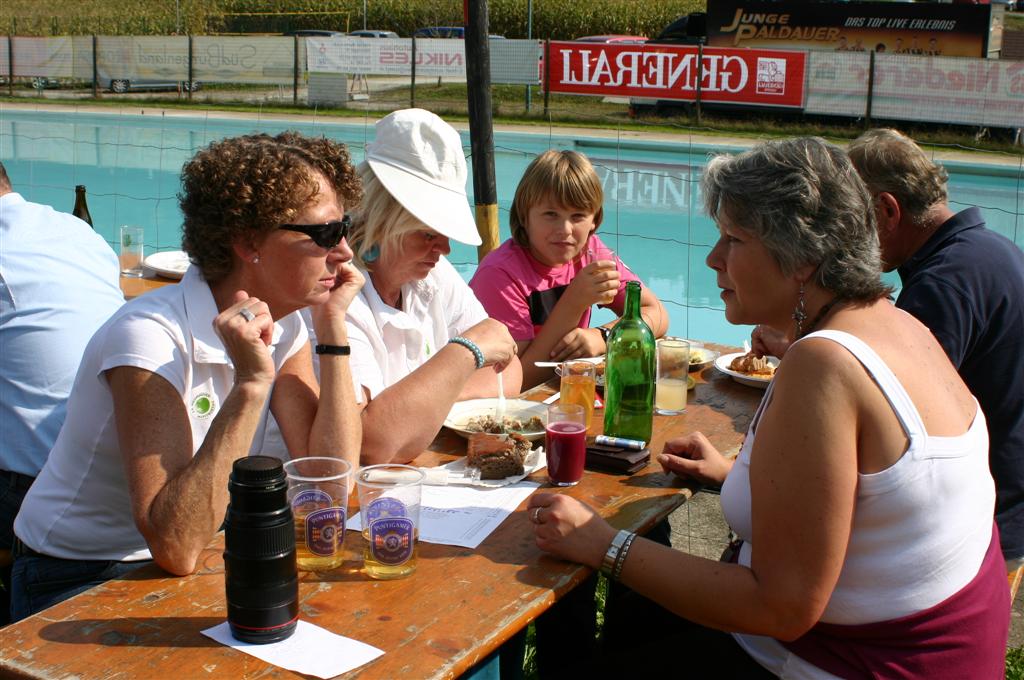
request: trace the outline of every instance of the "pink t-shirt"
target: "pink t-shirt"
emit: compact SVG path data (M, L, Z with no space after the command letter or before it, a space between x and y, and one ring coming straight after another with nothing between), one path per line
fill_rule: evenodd
M624 300L626 282L639 280L597 236L593 234L590 238L586 251L574 261L557 267L550 267L540 263L524 248L509 239L483 259L469 285L486 310L489 316L506 324L513 338L518 341L532 340L543 325L559 299L578 272L594 260L616 260L621 286L614 301L609 307L621 308ZM580 318L578 326L583 329L589 326L592 310L588 308Z

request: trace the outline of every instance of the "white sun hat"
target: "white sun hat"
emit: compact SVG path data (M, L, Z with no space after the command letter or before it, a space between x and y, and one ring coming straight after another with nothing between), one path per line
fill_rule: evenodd
M423 223L445 236L468 245L478 245L482 243L469 203L465 187L468 174L460 136L458 132L434 113L416 108L396 111L377 122L375 141L366 145L366 160L383 186L402 206Z

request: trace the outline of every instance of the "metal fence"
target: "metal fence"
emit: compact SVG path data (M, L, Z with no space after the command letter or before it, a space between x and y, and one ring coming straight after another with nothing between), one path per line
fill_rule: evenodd
M494 85L521 85L561 94L629 99L634 108L660 102L681 103L698 108L719 105L786 108L811 114L1024 129L1024 61L1015 61L868 52L734 49L660 45L615 45L490 39L491 80ZM417 88L465 81L465 41L453 39L375 39L336 37L226 36L119 37L76 36L52 38L0 37L0 74L6 75L8 94L32 92L16 82L35 85L37 91L58 88L101 96L133 90L172 89L185 98L280 101L313 107L357 107L384 111L417 104ZM456 109L463 97L453 95L449 103Z

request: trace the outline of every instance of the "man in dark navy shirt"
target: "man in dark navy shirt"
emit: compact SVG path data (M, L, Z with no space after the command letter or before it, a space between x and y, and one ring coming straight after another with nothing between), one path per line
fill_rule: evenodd
M897 270L903 286L895 305L914 315L932 331L980 404L987 421L990 441L990 467L997 486L996 521L1000 531L1001 545L1008 568L1024 564L1024 253L1010 240L986 228L980 209L972 207L954 214L947 205L945 169L933 163L913 141L895 130L879 129L866 132L850 144L849 151L853 163L875 198L880 242L885 271Z

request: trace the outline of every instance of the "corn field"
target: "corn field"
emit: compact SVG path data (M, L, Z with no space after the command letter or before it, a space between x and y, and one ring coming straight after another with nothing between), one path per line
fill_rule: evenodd
M147 0L133 4L118 0L90 0L71 4L65 0L2 0L3 11L0 15L0 33L10 35L146 35L238 33L278 33L300 29L354 30L363 27L364 0ZM615 33L654 36L675 17L705 8L705 0L533 0L533 38L569 39L584 35ZM463 25L462 0L366 0L368 28L394 31L405 37L421 26ZM489 0L490 32L512 38L527 38L528 0Z

